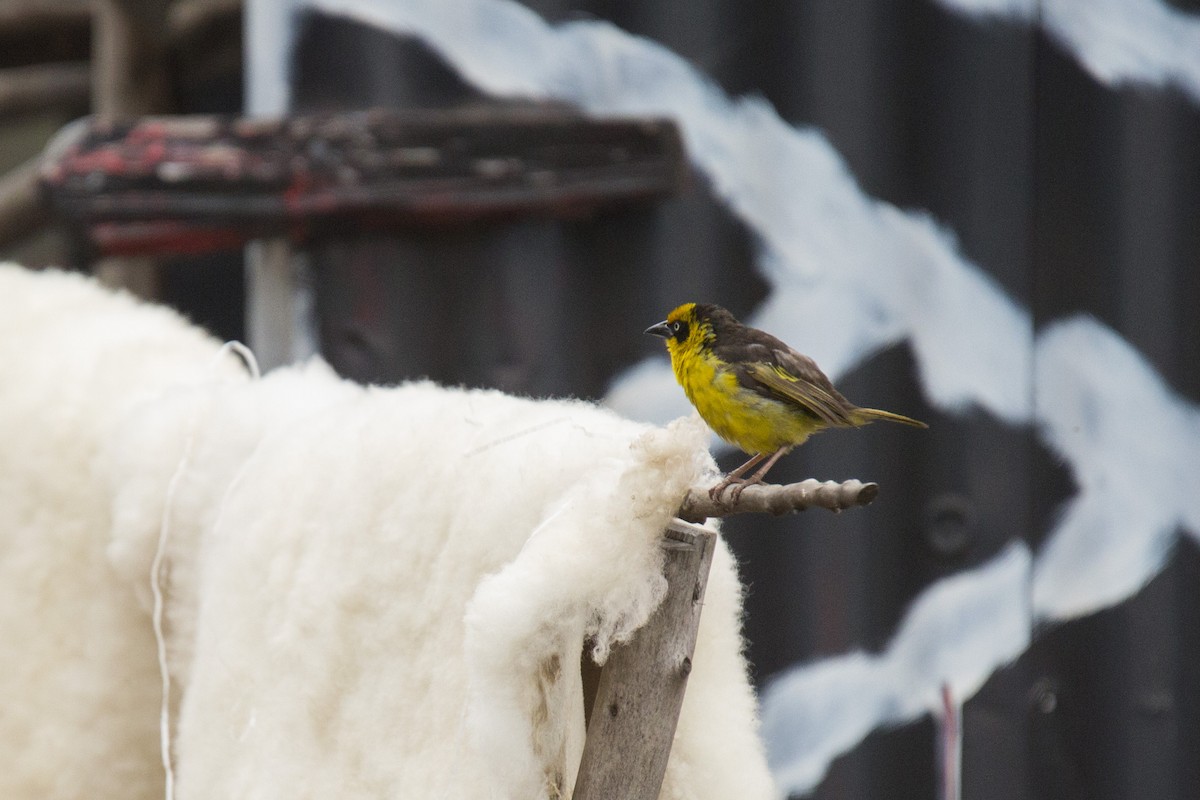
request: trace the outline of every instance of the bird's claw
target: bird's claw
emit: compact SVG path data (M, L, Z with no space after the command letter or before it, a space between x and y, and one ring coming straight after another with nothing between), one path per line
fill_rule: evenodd
M760 483L760 479L742 479L733 485L730 495L730 504L736 504L739 500L741 495L748 486Z
M730 508L738 502L742 493L747 486L761 483L759 479L751 479L740 478L736 479L725 479L708 490L711 501L725 508ZM731 488L727 499L722 494L726 488Z
M724 505L720 498L722 491L730 485L731 481L725 480L710 488L708 492L710 499L720 505Z

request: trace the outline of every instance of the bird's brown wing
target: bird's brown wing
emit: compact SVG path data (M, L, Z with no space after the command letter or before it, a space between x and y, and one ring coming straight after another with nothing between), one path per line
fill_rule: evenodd
M788 347L785 343L764 332L742 325L732 336L726 335L723 342L714 348L714 354L727 363L733 364L736 375L741 385L765 396L794 403L799 410L806 412L827 425L838 427L852 425L851 412L856 408L839 393L813 360Z
M831 386L825 386L820 382L795 374L793 370L784 368L780 365L766 362L753 362L743 367L749 380L768 390L778 398L789 400L830 426L844 426L853 425L850 415L852 408Z

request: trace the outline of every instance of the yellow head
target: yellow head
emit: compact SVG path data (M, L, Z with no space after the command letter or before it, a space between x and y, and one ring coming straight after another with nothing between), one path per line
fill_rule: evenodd
M686 354L696 355L708 351L716 338L718 330L728 324L737 324L730 313L717 305L690 303L680 305L670 312L665 320L647 329L645 333L663 338L673 362L677 363L680 358Z

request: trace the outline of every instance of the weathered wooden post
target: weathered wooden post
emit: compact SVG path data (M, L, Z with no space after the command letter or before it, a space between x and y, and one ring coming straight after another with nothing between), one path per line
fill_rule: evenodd
M747 487L735 502L722 502L724 497L711 498L705 490L692 490L686 497L678 515L664 533L664 574L668 587L663 603L626 644L615 647L601 672L589 716L587 736L572 800L655 800L660 793L689 677L716 536L713 532L681 518L696 520L742 513L786 514L817 506L836 512L850 507L869 504L878 494L877 484L851 480L840 483L810 480L788 485L761 484Z
M661 788L691 666L704 594L713 554L715 534L699 526L676 519L667 529L662 540L665 552L664 575L668 585L666 597L650 619L628 643L615 647L602 671L587 731L587 735L573 800L591 800L656 798Z

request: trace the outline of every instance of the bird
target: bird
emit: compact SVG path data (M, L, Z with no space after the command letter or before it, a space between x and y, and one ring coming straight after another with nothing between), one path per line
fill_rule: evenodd
M733 485L730 500L735 502L747 486L759 483L780 458L814 434L825 429L860 427L880 419L927 429L922 421L887 411L856 406L842 395L812 359L800 353L769 333L740 323L729 311L718 305L687 302L673 309L665 320L647 328L644 333L664 339L676 379L699 414L718 436L752 456L708 492L715 501L726 487ZM743 477L753 466L766 462L749 477Z

